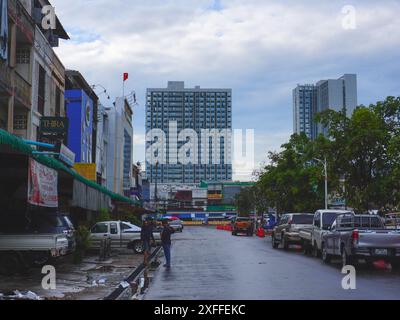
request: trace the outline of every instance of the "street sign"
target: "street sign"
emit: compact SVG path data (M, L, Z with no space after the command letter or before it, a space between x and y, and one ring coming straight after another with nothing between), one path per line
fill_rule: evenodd
M70 167L73 167L75 163L75 159L76 155L68 148L63 144L61 144L60 147L59 156L59 160L63 162Z
M40 120L40 129L41 134L52 134L63 135L67 134L69 125L69 119L65 117L42 117Z

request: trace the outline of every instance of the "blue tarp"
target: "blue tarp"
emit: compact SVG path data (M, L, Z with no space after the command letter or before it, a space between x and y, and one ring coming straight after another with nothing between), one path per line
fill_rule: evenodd
M3 61L8 59L8 0L0 0L0 11L1 9L0 16L0 57Z

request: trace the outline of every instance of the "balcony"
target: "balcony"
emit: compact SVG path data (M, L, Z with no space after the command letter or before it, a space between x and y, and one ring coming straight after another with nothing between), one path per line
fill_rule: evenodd
M5 95L11 96L12 94L11 74L11 70L7 63L8 62L1 62L0 65L0 96Z
M29 109L31 109L31 85L16 72L15 73L15 85L14 90L15 98L25 107Z
M33 44L34 40L34 30L35 26L34 22L32 18L21 3L17 0L8 0L8 12L10 19L14 22L18 29L17 42Z

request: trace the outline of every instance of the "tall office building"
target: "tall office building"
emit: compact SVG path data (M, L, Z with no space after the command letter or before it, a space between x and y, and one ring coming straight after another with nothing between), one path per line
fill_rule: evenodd
M315 85L299 85L293 91L294 128L294 133L299 133L304 132L309 138L314 139L320 134L327 136L327 129L313 120L316 114L329 109L337 111L346 110L347 116L351 116L357 106L357 76L354 74L346 74L338 79L321 80Z
M357 76L354 74L347 74L336 80L322 80L317 83L317 112L321 112L330 109L338 111L346 110L346 114L350 117L353 113L357 106ZM318 123L317 131L318 129L318 134L322 132L326 137L328 129L319 124Z
M313 120L315 115L317 111L317 89L315 85L299 85L293 90L294 126L294 133L300 134L302 131L306 134L309 139L315 139L317 135L317 126Z
M146 134L158 129L165 133L165 151L159 151L165 153L165 162L157 165L153 159L156 155L146 152L146 167L147 177L151 183L170 184L196 184L203 180L210 181L232 181L231 141L230 132L232 128L232 89L203 89L198 86L192 89L185 88L184 82L168 82L167 88L147 89L146 118ZM192 129L198 138L196 142L197 150L187 150L188 155L192 152L192 162L184 164L177 160L179 151L188 141L177 138L184 129ZM146 141L147 150L154 142L153 138L152 141ZM204 131L210 132L215 129L213 133L204 135ZM173 128L176 123L176 129Z

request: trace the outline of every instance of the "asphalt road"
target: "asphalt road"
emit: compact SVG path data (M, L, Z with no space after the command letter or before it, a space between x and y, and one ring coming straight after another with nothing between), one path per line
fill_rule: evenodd
M400 299L400 271L386 271L363 267L357 269L357 290L343 290L341 285L343 277L339 264L326 265L320 260L305 256L295 248L288 252L272 249L270 238L262 239L255 237L234 237L228 232L209 227L187 227L182 234L174 235L172 254L172 268L168 270L161 268L156 274L145 297L148 300L265 300L297 299L304 300L338 299L342 300L361 299Z

